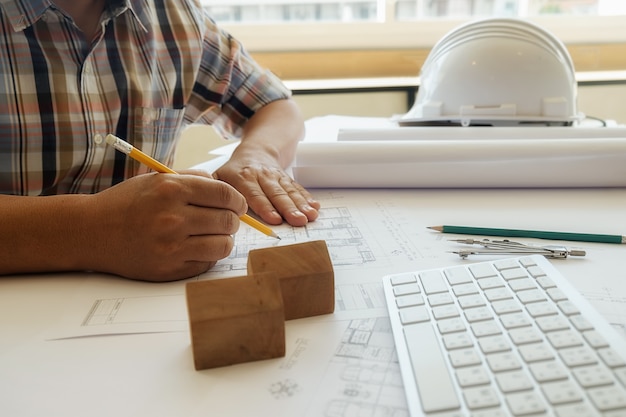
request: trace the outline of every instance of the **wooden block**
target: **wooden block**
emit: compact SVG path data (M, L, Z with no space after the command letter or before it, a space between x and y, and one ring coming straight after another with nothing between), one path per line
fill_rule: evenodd
M248 276L213 280L189 282L185 285L195 369L198 370L285 356L285 342L284 311L280 285L277 279L270 274L260 274L254 277Z
M262 273L271 273L279 279L282 293L286 320L294 319L332 313L334 311L335 303L334 272L325 240L319 240L310 242L252 250L248 254L248 274L255 276Z

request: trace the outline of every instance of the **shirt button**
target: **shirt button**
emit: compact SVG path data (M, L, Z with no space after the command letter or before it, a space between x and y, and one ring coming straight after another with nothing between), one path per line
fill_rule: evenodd
M103 138L101 134L96 134L93 139L95 144L99 145L103 142Z

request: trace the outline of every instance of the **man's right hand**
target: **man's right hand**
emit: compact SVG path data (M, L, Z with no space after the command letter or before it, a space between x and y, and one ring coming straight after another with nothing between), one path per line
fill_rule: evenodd
M136 279L155 281L165 281L190 277L208 271L218 260L229 256L234 244L232 235L239 229L239 217L246 212L247 206L244 197L232 187L219 181L196 175L148 174L132 178L114 187L94 195L94 202L100 209L101 229L95 234L99 238L93 243L101 249L100 270Z
M170 281L191 277L206 271L220 259L227 257L233 248L233 235L239 228L239 217L248 210L244 197L229 184L200 175L182 175L153 173L136 176L97 194L89 195L63 195L43 197L0 196L0 215L4 220L0 227L5 243L0 243L0 274L89 270L116 274L127 278L150 281Z

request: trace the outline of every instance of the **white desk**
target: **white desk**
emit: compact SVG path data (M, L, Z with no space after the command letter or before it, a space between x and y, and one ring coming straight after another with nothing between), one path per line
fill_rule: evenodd
M279 235L298 241L327 237L336 268L337 304L336 314L287 323L287 356L283 358L197 372L193 367L188 331L89 337L44 341L45 333L57 326L66 311L89 294L129 294L183 294L183 282L160 284L137 283L98 274L59 274L0 278L0 416L93 416L318 416L387 415L404 408L390 335L386 327L379 280L383 274L463 262L448 252L455 245L447 241L450 236L426 230L427 225L450 224L543 229L616 234L626 234L626 189L582 190L369 190L355 191L327 190L313 191L324 206L322 219L305 229L280 228ZM588 250L585 258L554 261L555 265L613 322L626 328L626 290L625 245L575 244ZM265 242L244 227L237 236L237 248L232 258L220 263L212 276L237 274L252 241ZM465 262L484 260L476 256Z

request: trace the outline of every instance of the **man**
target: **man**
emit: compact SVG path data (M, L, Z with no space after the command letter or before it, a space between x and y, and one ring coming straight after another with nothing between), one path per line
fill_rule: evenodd
M302 118L288 91L273 74L261 69L237 42L206 16L197 0L0 0L0 166L0 274L86 270L111 273L134 279L157 281L181 279L204 272L230 253L241 215L250 209L271 226L285 221L299 227L317 218L319 205L303 187L293 181L283 170L291 161L304 130ZM242 138L231 159L212 176L191 171L182 175L156 174L107 145L103 138L111 132L166 164L172 163L176 141L182 126L195 122L212 124L226 136Z

